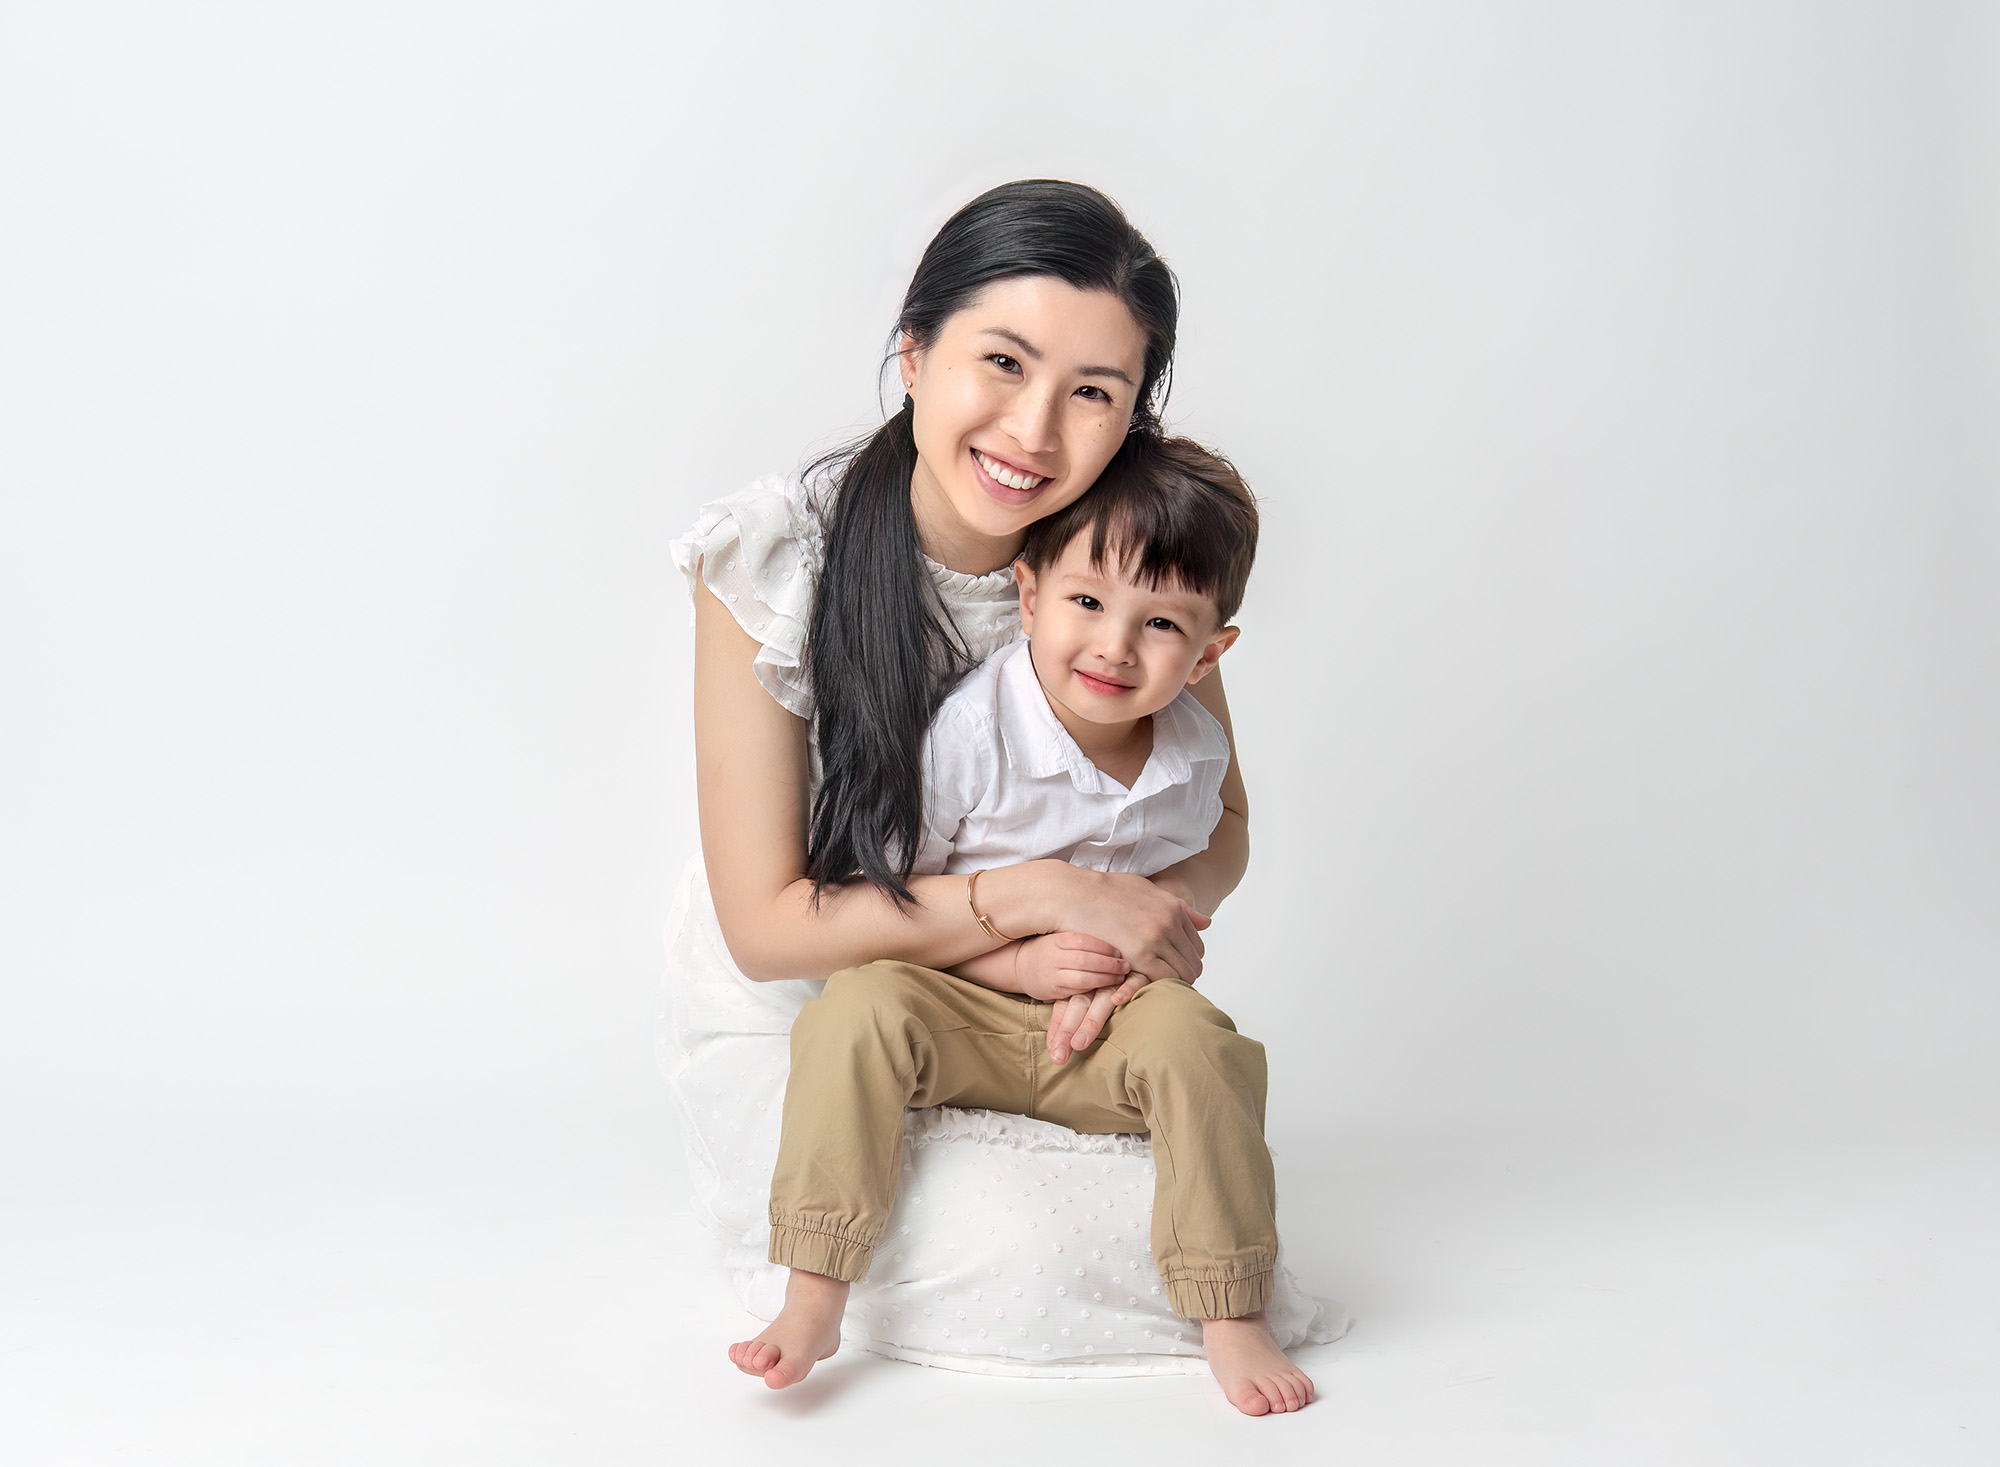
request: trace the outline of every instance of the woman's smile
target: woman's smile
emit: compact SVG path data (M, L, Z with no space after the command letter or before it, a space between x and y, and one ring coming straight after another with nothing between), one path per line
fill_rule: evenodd
M1031 502L1051 480L1053 476L1033 471L975 448L970 451L977 481L985 492L1003 504L1017 506Z

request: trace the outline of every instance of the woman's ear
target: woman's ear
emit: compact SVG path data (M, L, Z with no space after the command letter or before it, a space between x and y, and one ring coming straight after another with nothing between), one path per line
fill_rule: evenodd
M1217 631L1204 647L1189 675L1187 685L1191 687L1200 681L1214 669L1222 656L1240 635L1240 627L1226 626Z
M1032 636L1036 589L1036 573L1024 560L1015 560L1012 569L1018 592L1020 618L1024 634Z
M904 331L898 335L897 358L898 383L906 393L914 381L923 351L910 334Z

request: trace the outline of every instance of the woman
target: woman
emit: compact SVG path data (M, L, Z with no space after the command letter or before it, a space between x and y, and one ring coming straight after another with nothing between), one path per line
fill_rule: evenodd
M681 549L696 601L696 731L701 840L715 916L735 967L753 982L813 978L887 957L942 970L1000 946L998 932L1087 934L1150 979L1192 982L1200 975L1206 917L1237 884L1247 861L1247 799L1233 760L1222 790L1226 812L1207 851L1149 879L1042 860L983 873L977 890L987 923L971 920L962 877L908 877L921 817L921 742L933 711L958 674L1019 634L1010 566L1028 525L1082 496L1132 433L1157 431L1156 404L1174 352L1179 297L1171 271L1108 198L1079 185L1036 179L992 189L954 215L928 247L903 303L896 356L906 394L901 409L868 439L788 484L767 483L709 509ZM794 1269L783 1310L767 1332L731 1349L738 1367L780 1386L795 1382L836 1347L847 1285ZM1254 1415L1304 1405L1312 1387L1277 1348L1260 1314L1204 1322L1209 1363L1234 1403ZM1226 729L1229 721L1218 678L1197 690Z

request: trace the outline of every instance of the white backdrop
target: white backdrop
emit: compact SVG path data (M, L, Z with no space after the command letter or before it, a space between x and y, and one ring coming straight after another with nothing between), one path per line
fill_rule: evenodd
M0 1098L12 1180L33 1189L104 1156L181 1167L524 1145L603 1151L612 1165L677 1166L650 1049L660 926L671 876L692 842L686 605L665 547L700 504L874 419L875 369L907 270L944 214L994 181L1050 172L1106 187L1180 271L1186 323L1171 419L1233 455L1268 502L1268 540L1227 673L1255 806L1252 874L1214 929L1209 985L1274 1052L1273 1133L1291 1158L1433 1134L1946 1136L1991 1121L2000 936L2000 468L1996 29L1987 6L1766 3L1072 7L9 4L0 18L0 638L4 638Z

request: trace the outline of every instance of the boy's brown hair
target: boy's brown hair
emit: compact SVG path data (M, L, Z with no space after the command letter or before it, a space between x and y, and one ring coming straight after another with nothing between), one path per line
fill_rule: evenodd
M1114 560L1119 574L1153 587L1171 579L1190 592L1214 600L1220 625L1227 625L1240 607L1254 558L1258 533L1256 499L1229 461L1190 439L1135 430L1129 436L1091 489L1071 504L1032 525L1018 558L1040 575L1079 534L1089 531L1091 564L1101 570Z

